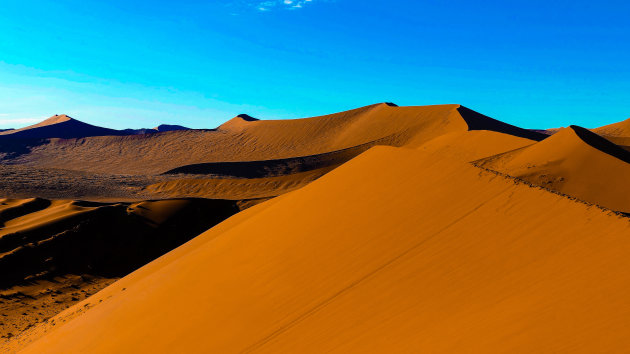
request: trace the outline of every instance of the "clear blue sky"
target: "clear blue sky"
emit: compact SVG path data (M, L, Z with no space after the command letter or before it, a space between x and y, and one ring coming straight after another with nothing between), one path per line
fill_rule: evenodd
M2 0L0 7L0 127L20 127L56 113L66 113L86 122L115 128L155 126L159 123L181 124L198 128L211 128L241 112L265 119L293 118L325 114L389 100L400 105L459 103L496 118L525 127L553 127L574 124L592 127L630 118L630 1L545 0L511 1L430 0L426 1L291 0L283 1L237 0L216 1L184 0L176 1Z

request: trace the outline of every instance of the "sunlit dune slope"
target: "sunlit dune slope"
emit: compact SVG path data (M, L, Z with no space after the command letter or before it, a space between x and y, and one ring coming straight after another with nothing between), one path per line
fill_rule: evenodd
M293 173L288 175L280 176L257 178L182 178L174 180L156 183L145 187L144 191L158 198L198 197L203 198L236 200L266 198L274 197L302 187L334 169L337 165L303 172Z
M591 130L600 135L605 137L616 144L620 145L627 149L630 149L630 119L626 119L626 120L597 128Z
M492 119L458 105L448 105L409 107L397 107L386 104L377 104L339 113L318 117L288 120L256 120L250 117L241 115L225 123L215 130L196 130L176 131L153 134L116 137L93 137L81 139L52 139L39 145L30 146L21 153L10 155L8 162L44 167L51 167L84 171L127 174L156 174L193 164L261 161L297 158L344 151L354 151L347 158L355 156L372 145L417 146L440 135L451 132L483 129L503 132L537 140L544 139L545 135L518 128Z
M246 199L274 197L296 189L300 188L327 173L339 165L335 165L305 172L295 172L284 175L278 175L277 170L267 168L270 164L264 164L263 174L267 177L251 178L185 178L153 184L145 187L145 191L155 196L175 198L185 196L189 196L220 199ZM434 154L455 159L461 161L471 161L534 144L535 141L497 132L484 130L449 133L438 137L422 145L419 149ZM296 164L295 168L303 168L304 164ZM299 159L286 159L291 162ZM252 172L251 169L243 170Z
M525 148L481 160L476 162L479 166L501 172L556 191L567 194L582 200L622 212L630 212L630 183L630 153L605 139L583 128L573 126L563 129L545 140Z
M53 323L42 324L11 344L17 347L45 334L25 352L272 352L536 352L545 351L600 352L617 351L630 345L630 309L626 302L630 295L629 220L611 213L477 168L459 160L468 159L455 138L422 150L384 147L374 148L303 188L251 208L231 218L58 316ZM473 134L464 137L475 142L480 135ZM460 158L445 158L441 150Z
M527 146L535 144L536 141L498 132L485 130L478 130L474 131L456 132L443 135L429 141L417 148L420 150L431 154L438 158L448 158L464 162L469 162L483 158L518 149Z
M604 126L597 128L591 130L600 135L615 137L630 137L630 119L628 119L623 121Z

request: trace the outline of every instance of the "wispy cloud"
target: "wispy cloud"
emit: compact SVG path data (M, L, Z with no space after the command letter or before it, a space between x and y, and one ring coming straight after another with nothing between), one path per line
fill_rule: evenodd
M27 118L2 118L10 115L8 114L0 114L0 125L21 124L25 124L38 122L44 119L46 118L37 117Z
M269 1L264 1L256 4L256 8L260 11L269 11L275 9L289 9L291 10L303 8L306 5L313 2L313 0L267 0Z

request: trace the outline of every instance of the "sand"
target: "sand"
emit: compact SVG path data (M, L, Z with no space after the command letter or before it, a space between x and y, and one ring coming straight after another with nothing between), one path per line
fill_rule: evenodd
M0 207L0 220L9 228L40 230L45 226L107 210L124 212L116 222L109 216L94 219L104 241L118 230L131 230L126 218L132 218L141 230L162 230L159 237L142 238L135 249L150 247L155 239L177 234L213 214L206 210L224 211L211 225L235 214L177 248L178 242L167 242L173 250L156 259L158 252L144 258L141 269L113 277L103 272L95 274L92 288L69 273L58 288L65 300L41 317L29 313L27 322L11 321L13 334L4 349L31 352L276 352L618 352L630 344L629 280L630 220L617 211L626 211L629 152L594 133L573 125L550 134L511 126L458 105L408 107L380 104L325 116L283 121L267 121L241 114L213 130L189 130L130 136L53 139L5 155L4 161L27 168L60 169L90 176L113 174L134 177L142 193L176 200L97 204L68 200L62 201L6 199ZM48 305L55 290L41 278L32 288L13 288L11 309ZM90 293L123 277L90 297L74 295L72 284ZM180 199L187 196L223 199L220 205L209 199ZM19 294L41 294L29 300Z
M196 199L175 199L129 203L99 203L65 200L48 200L40 198L0 200L0 311L1 316L0 343L29 327L42 322L152 260L173 249L242 209L244 204L235 201Z
M470 164L417 150L378 147L371 150L307 186L239 213L169 254L153 262L58 316L55 325L47 324L30 331L16 343L26 343L45 333L24 352L136 352L140 351L217 352L455 352L610 351L628 346L630 264L625 256L630 249L628 220L606 211L475 168Z
M524 135L530 138L541 139L547 135L530 132L486 117L459 105L447 105L408 107L394 107L387 104L379 104L319 117L287 120L254 120L236 117L214 130L190 130L126 136L91 137L76 139L50 139L38 145L31 146L19 155L5 158L5 163L13 163L40 168L54 168L102 173L147 175L162 173L186 165L203 163L257 161L298 158L306 156L325 154L346 149L355 149L353 157L364 151L356 148L361 146L380 145L400 146L405 145L419 145L442 134L458 131L487 129Z
M94 136L117 135L125 135L123 131L99 127L81 122L66 115L55 115L39 123L23 128L0 132L0 140L31 139L64 138L64 139L77 138L82 138Z
M627 182L630 178L630 152L624 150L585 129L573 126L561 130L545 140L530 146L500 155L483 159L475 163L479 166L501 172L573 197L618 211L625 212L630 212L630 186Z

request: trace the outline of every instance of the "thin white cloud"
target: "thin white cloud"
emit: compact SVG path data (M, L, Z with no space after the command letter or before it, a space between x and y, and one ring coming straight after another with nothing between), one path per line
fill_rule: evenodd
M260 2L256 4L256 8L260 11L268 11L281 8L286 9L298 9L302 8L307 4L313 2L313 0L275 0L271 1L266 1Z
M35 118L16 118L4 119L0 119L0 125L15 124L22 124L38 122L46 118L37 117L33 117ZM4 115L0 115L1 116L8 116L8 114L2 114Z

